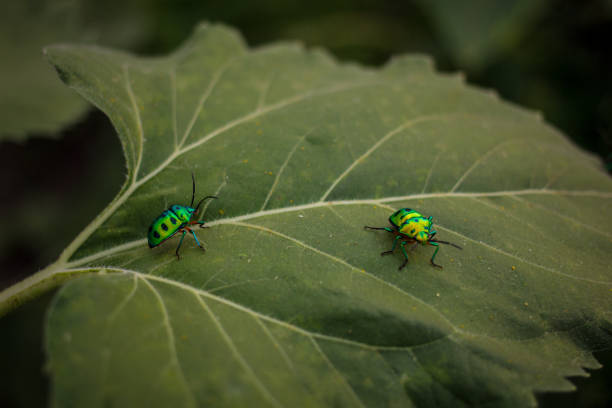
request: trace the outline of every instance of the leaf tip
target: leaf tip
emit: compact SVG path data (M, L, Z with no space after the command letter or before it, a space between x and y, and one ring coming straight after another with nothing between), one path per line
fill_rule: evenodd
M64 83L68 85L70 82L70 76L68 72L60 67L59 65L53 64L52 64L60 80Z
M411 55L406 55L392 56L383 68L383 72L388 73L395 74L400 72L404 74L408 73L413 74L433 74L435 71L435 65L433 60L430 56L423 54L413 54Z
M191 36L187 40L187 44L191 45L210 42L214 43L216 42L220 44L224 43L230 47L235 46L246 51L247 45L241 33L233 27L220 23L211 23L207 21L201 21L194 28ZM186 47L190 49L195 47ZM180 48L186 48L184 46Z
M540 121L544 121L544 116L542 112L538 110L534 111L532 111L534 116L536 120Z
M451 76L459 82L464 84L467 80L466 81L466 76L464 72L460 71L459 71L455 73Z

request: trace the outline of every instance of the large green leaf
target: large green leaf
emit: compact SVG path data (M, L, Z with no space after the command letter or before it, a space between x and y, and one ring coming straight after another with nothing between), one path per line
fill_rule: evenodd
M53 132L71 122L84 113L87 108L87 103L76 96L72 91L61 84L51 67L44 63L41 50L44 45L69 38L74 31L74 9L57 4L53 6L50 1L8 1L0 3L0 48L3 52L2 71L0 78L0 135L2 139L24 140L29 132Z
M564 376L585 375L582 367L598 367L590 352L611 346L612 221L609 217L612 183L597 161L579 150L534 114L500 101L494 94L466 86L460 76L435 74L427 58L399 57L380 70L338 64L323 52L284 44L248 50L238 35L225 27L202 25L184 47L166 58L142 58L99 48L64 46L49 48L47 54L64 81L106 112L118 131L127 158L127 180L117 197L74 241L53 265L0 294L0 307L5 311L54 285L69 280L57 294L48 315L46 338L54 401L58 406L223 406L385 406L534 405L533 391L573 389ZM434 217L440 238L463 246L463 251L444 246L436 260L444 269L430 267L431 247L422 247L411 253L409 266L400 271L401 255L379 257L392 243L385 231L364 231L363 225L384 226L391 211L410 206ZM177 238L150 251L144 238L149 223L170 203L189 204L193 170L200 195L216 194L203 215L211 228L196 231L208 250L203 254L187 236L178 262L174 254Z
M52 67L45 63L41 48L51 43L70 41L131 45L142 41L142 33L147 25L142 17L152 13L143 7L136 13L135 6L139 1L127 6L125 1L109 0L102 3L89 0L24 0L24 1L0 1L0 49L2 53L2 63L0 79L0 139L23 141L31 133L48 136L57 136L58 130L76 121L90 106L59 81Z
M424 0L419 2L434 24L441 41L445 44L447 50L458 65L476 71L485 68L502 55L510 50L521 47L520 42L525 40L526 35L550 4L549 0L473 0L468 3L449 0L428 1Z

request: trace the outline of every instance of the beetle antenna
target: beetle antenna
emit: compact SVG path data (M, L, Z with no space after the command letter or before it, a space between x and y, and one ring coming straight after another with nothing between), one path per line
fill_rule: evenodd
M196 190L195 181L195 177L193 171L191 172L192 178L192 199L190 204L190 208L191 206L193 209L193 205L195 194L195 188Z
M446 241L432 240L429 242L433 242L440 243L450 245L456 248L461 249L463 248L457 245Z
M214 199L218 199L218 197L214 196L206 196L200 200L195 208L194 214L195 213L197 213L202 202L207 199L211 198Z

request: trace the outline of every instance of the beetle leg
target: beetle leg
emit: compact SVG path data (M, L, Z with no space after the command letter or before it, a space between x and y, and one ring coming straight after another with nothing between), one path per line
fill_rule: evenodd
M433 265L431 266L437 267L441 269L443 269L443 267L442 266L435 263L434 260L435 257L438 252L439 248L439 244L438 244L434 242L428 242L429 245L433 246L437 247L436 248L432 257L429 262Z
M401 237L400 235L397 235L393 243L392 249L388 251L385 251L381 253L381 256L389 254L392 254L394 251L398 241Z
M176 250L176 255L178 259L179 261L180 259L179 250L182 244L184 238L187 231L183 230L183 233L180 240Z
M194 231L191 229L187 227L186 228L193 236L198 246L205 251L205 249L200 243Z
M401 250L404 255L405 259L401 266L397 269L399 270L403 269L407 264L408 260L408 256L406 252L405 247L406 241L401 241L400 246Z
M377 230L384 230L390 232L394 232L391 228L385 227L376 227L364 226L364 229Z
M461 250L463 248L453 243L446 241L444 241L436 240L432 242L439 243L450 245L456 248Z

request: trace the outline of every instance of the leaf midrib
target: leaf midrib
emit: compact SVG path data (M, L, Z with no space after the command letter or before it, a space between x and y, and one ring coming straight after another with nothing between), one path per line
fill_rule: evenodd
M208 226L239 223L250 219L329 206L354 205L375 205L384 206L388 203L398 201L433 198L517 197L523 195L559 195L589 197L612 198L612 193L592 190L575 191L567 190L530 189L508 191L482 192L429 193L373 199L342 200L325 202L316 202L308 204L266 210L224 219L215 220L207 223ZM71 274L77 271L82 271L78 267L109 256L141 246L146 245L146 238L122 244L73 261L59 260L18 283L0 292L0 316L27 299L36 295L30 293L38 287L45 288L53 287L70 278ZM609 286L612 282L595 280L568 275L542 265L536 264L500 250L493 246L466 236L442 226L442 228L476 244L485 246L504 255L521 261L563 277L578 280ZM578 224L606 236L606 233L586 224Z
M509 197L525 195L560 195L589 197L612 198L612 193L590 190L575 191L571 190L529 189L518 190L487 192L468 192L426 193L371 199L338 200L330 201L319 201L307 204L275 208L232 217L210 221L205 224L211 227L216 225L233 224L252 219L286 213L296 212L329 206L360 205L375 205L382 206L388 203L410 200L438 198L467 198L490 197ZM62 263L62 267L70 268L81 265L127 250L146 244L145 238L116 246L79 259ZM605 232L584 224L579 224L593 231L608 236ZM562 213L557 215L563 217Z

